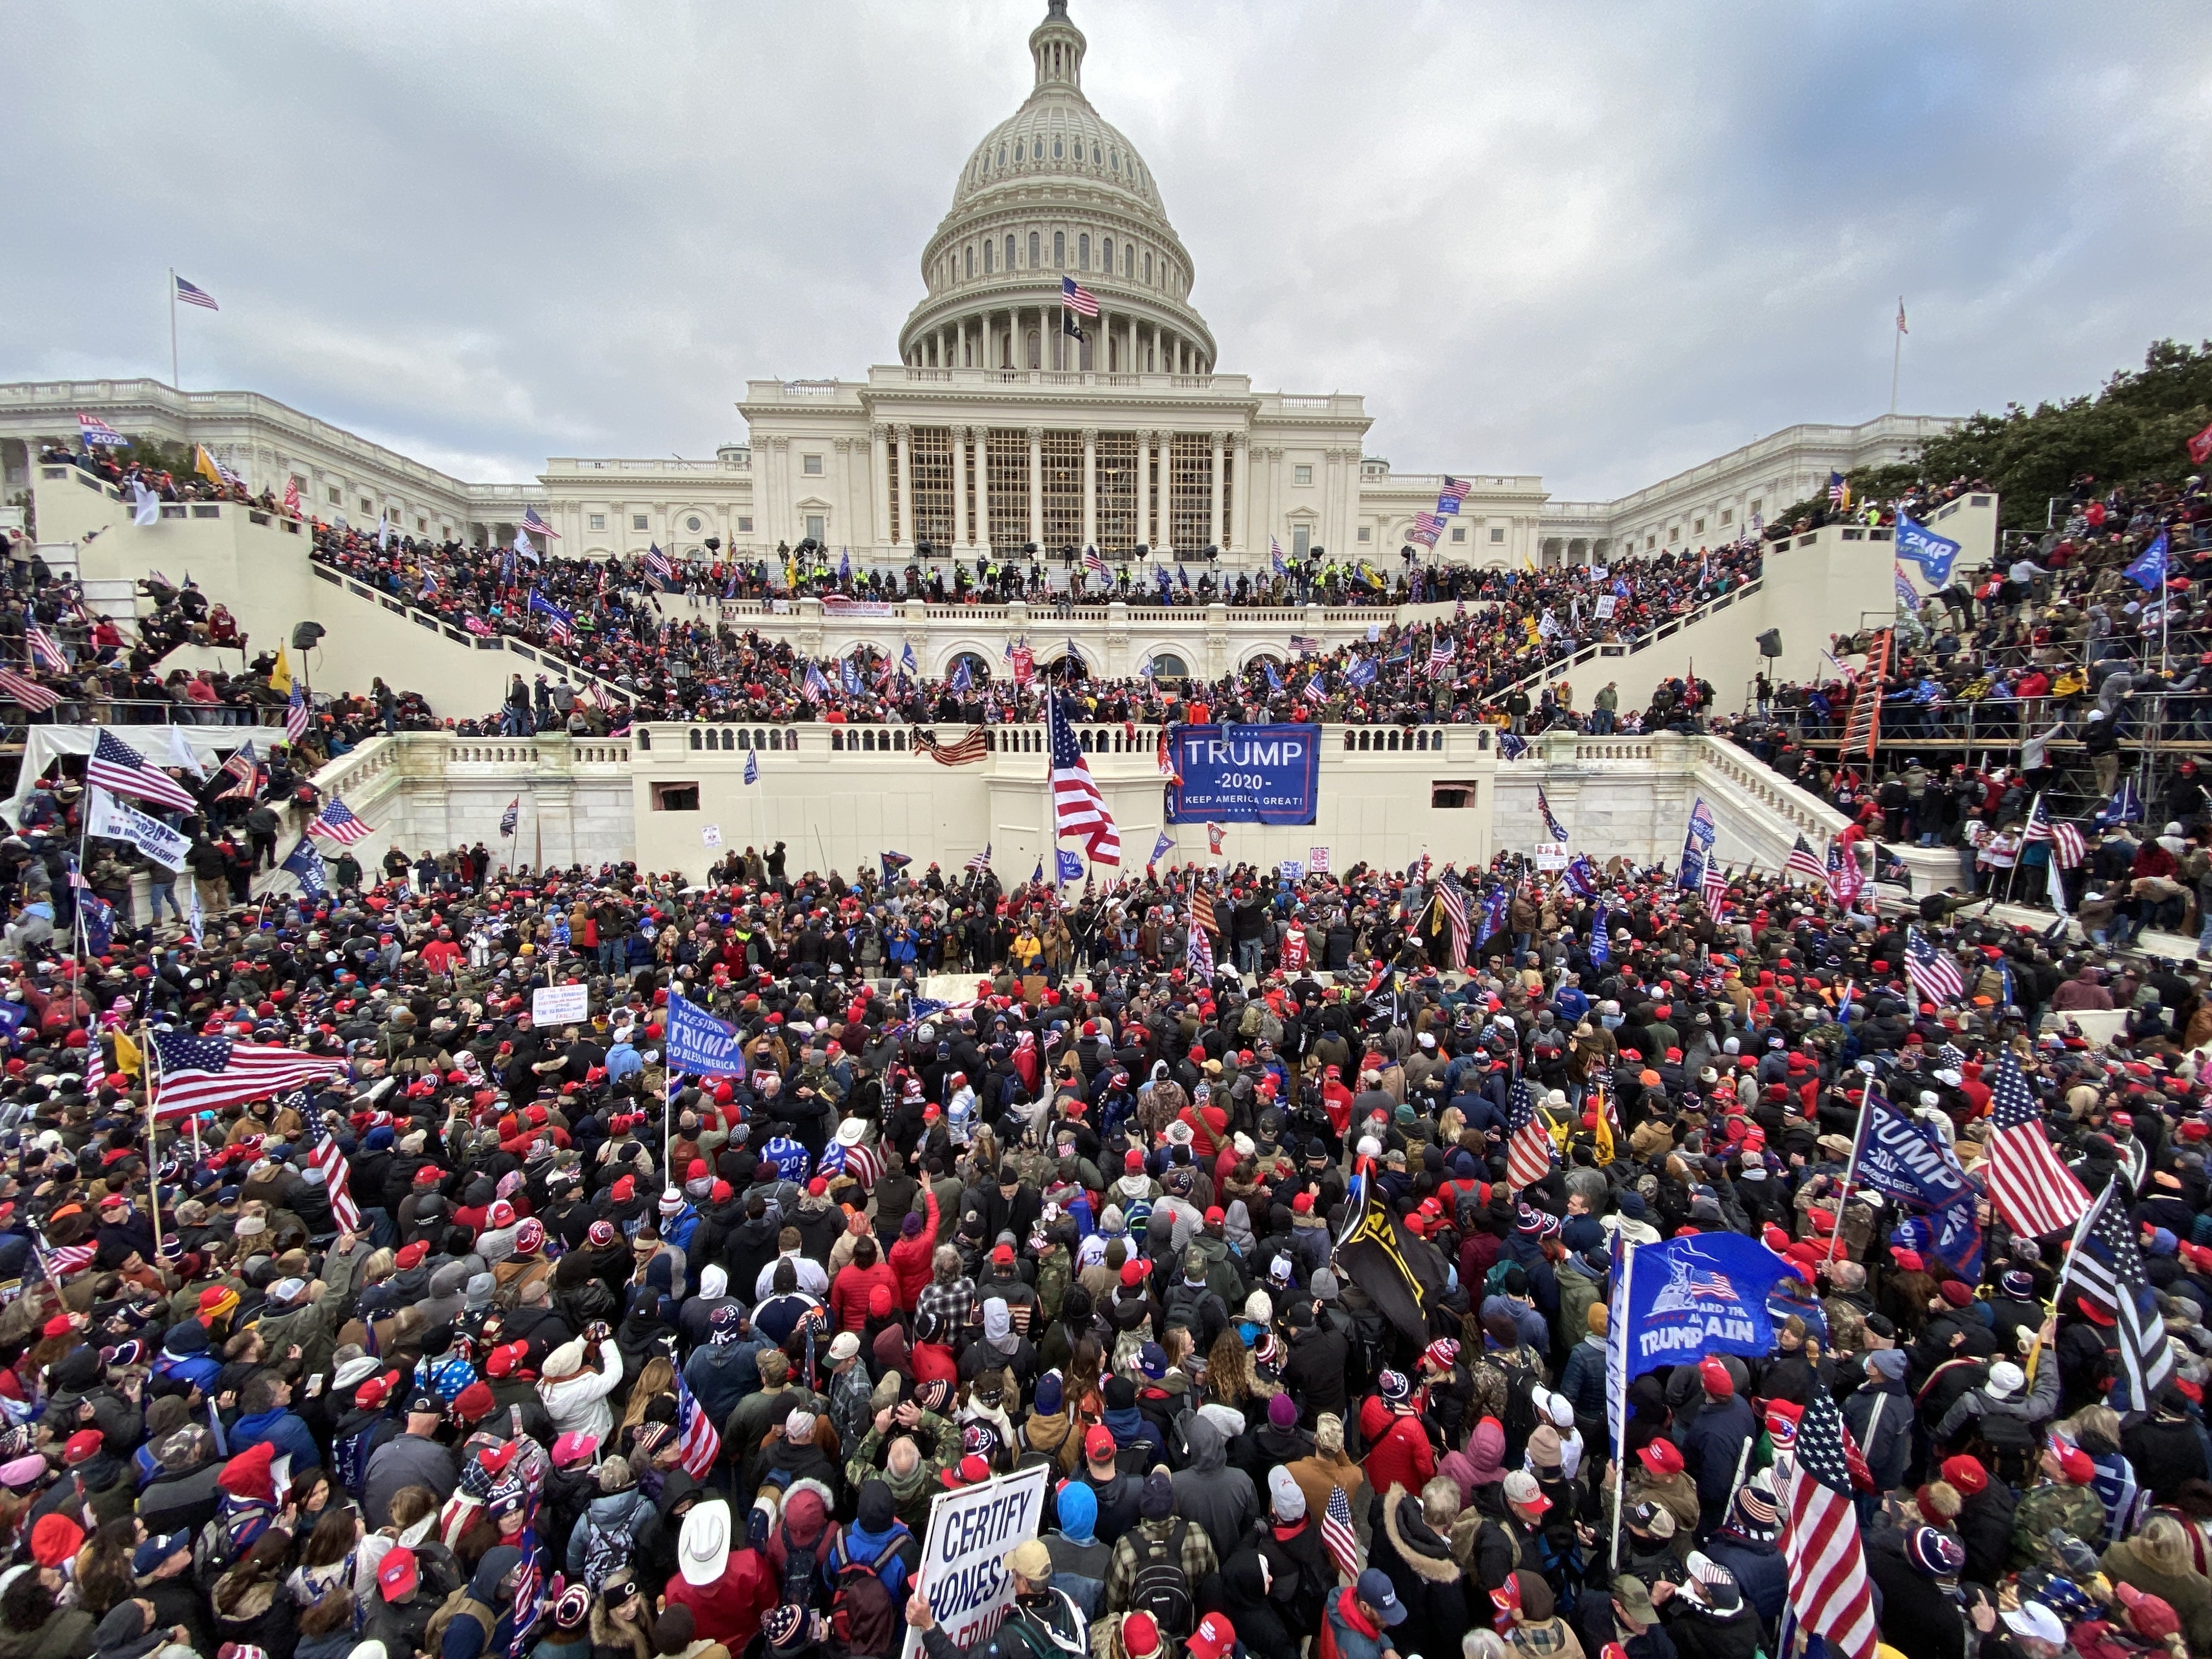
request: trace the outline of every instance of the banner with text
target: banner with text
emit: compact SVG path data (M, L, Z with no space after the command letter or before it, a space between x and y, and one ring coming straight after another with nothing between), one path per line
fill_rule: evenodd
M980 1649L1003 1618L1013 1597L1012 1580L1004 1567L1004 1558L1018 1545L1039 1535L1042 1516L1046 1469L1040 1466L936 1496L932 1504L924 1547L916 1577L938 1625L954 1646L963 1651ZM919 1659L924 1647L919 1632L908 1627L902 1659Z
M1287 724L1262 726L1197 725L1176 727L1172 757L1181 781L1166 788L1166 816L1169 823L1312 824L1317 817L1320 726Z

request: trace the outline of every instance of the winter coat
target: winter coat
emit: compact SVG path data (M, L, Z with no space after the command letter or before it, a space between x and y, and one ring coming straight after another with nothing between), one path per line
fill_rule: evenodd
M1186 1419L1184 1436L1191 1455L1188 1465L1172 1476L1176 1514L1204 1528L1214 1543L1217 1560L1226 1560L1242 1541L1246 1529L1261 1514L1261 1506L1252 1479L1243 1470L1225 1465L1228 1437L1208 1407Z
M1449 1540L1429 1528L1418 1498L1395 1485L1383 1492L1379 1524L1370 1538L1370 1564L1389 1574L1396 1598L1407 1608L1407 1619L1391 1632L1393 1645L1405 1654L1447 1655L1459 1652L1462 1637L1484 1616L1476 1602L1483 1594L1453 1559Z

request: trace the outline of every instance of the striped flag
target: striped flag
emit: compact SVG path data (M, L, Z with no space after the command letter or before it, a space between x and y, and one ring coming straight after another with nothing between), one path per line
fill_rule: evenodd
M1333 1486L1322 1520L1321 1539L1334 1565L1346 1580L1356 1580L1363 1569L1349 1502L1341 1486Z
M951 744L942 743L928 727L916 727L913 734L913 748L940 764L951 766L971 763L983 759L987 753L988 735L985 728L980 726L970 729Z
M558 533L550 527L535 506L527 506L520 527L522 531L551 539L560 539Z
M149 764L136 751L104 727L98 734L94 752L86 765L84 780L88 787L103 788L113 793L131 795L187 812L198 811L199 802L179 782Z
M185 303L198 306L212 310L220 310L217 302L208 292L173 272L176 299Z
M1187 951L1187 965L1194 978L1211 981L1216 969L1209 936L1194 915L1188 930Z
M1094 863L1119 864L1121 848L1113 817L1091 773L1070 721L1063 698L1054 696L1047 698L1047 717L1054 837L1073 836L1085 841L1088 859Z
M720 1453L720 1437L709 1415L699 1404L678 1372L676 1377L679 1465L696 1480L703 1480L713 1468Z
M566 646L573 641L573 612L555 605L539 591L532 589L527 610L532 614L545 617L547 637L552 644Z
M519 796L512 799L507 808L503 811L499 826L499 834L502 838L510 837L516 834L519 823Z
M1963 979L1954 959L1937 949L1919 928L1908 931L1905 970L1908 980L1925 998L1939 1006L1957 1000L1963 993Z
M1795 1435L1782 1540L1786 1565L1789 1605L1803 1630L1823 1638L1838 1659L1874 1659L1878 1633L1852 1493L1843 1420L1831 1394L1815 1377Z
M649 544L648 550L643 560L645 569L663 592L670 591L675 584L675 571L672 560L658 548L657 544Z
M1535 1090L1525 1076L1514 1085L1508 1127L1507 1154L1508 1158L1507 1184L1516 1188L1527 1188L1545 1178L1556 1156L1556 1146L1537 1113Z
M1717 916L1721 913L1728 889L1728 878L1715 861L1707 859L1701 878L1701 896L1708 909Z
M1456 882L1447 876L1437 887L1437 902L1441 907L1449 931L1449 946L1451 965L1455 969L1464 967L1468 946L1468 913L1464 894Z
M2052 843L2052 861L2061 869L2071 869L2078 866L2086 856L2086 842L2080 830L2073 825L2051 819L2039 791L2032 806L2024 835L2024 842L2049 841Z
M365 839L373 833L372 827L361 821L337 797L332 797L308 827L307 833L324 836L343 845L350 845Z
M70 666L69 660L58 644L42 625L33 622L26 628L24 636L33 666L42 662L44 665L58 672L66 672Z
M215 798L251 799L255 793L260 774L253 743L249 739L224 761L214 781L219 783L227 778L234 781L218 791Z
M61 700L58 693L9 670L0 669L0 696L16 703L30 713L40 713L52 708Z
M2008 1049L2002 1053L1993 1079L1990 1147L1985 1164L1990 1196L1999 1215L2020 1235L2039 1237L2075 1225L2088 1206L2087 1190L2053 1151L2017 1058Z
M1293 653L1300 657L1318 653L1322 647L1322 641L1318 637L1293 633L1289 636L1288 646Z
M285 728L289 740L296 743L306 734L309 722L309 714L301 684L295 681L292 688L286 711Z
M1827 866L1821 855L1814 851L1802 834L1799 834L1785 864L1784 872L1786 876L1793 874L1803 876L1811 880L1826 884L1828 874Z
M1103 579L1108 574L1106 562L1095 547L1086 547L1083 557L1083 566L1087 574Z
M2112 1316L2118 1375L2112 1380L2107 1401L2121 1415L2152 1410L2156 1393L2175 1373L2172 1347L2154 1304L2131 1218L2135 1194L2124 1175L2115 1174L2077 1227L2066 1271L2067 1283Z
M107 423L95 416L80 412L76 416L80 424L82 441L88 447L126 447L131 441Z
M342 1057L317 1056L277 1045L251 1045L176 1031L155 1031L152 1040L160 1066L155 1115L169 1118L272 1097L315 1082L347 1078L349 1063Z
M1408 539L1433 546L1443 527L1443 519L1436 514L1425 511L1417 511L1413 516L1413 526L1409 532Z
M1556 842L1565 842L1569 838L1568 834L1552 811L1544 788L1540 784L1536 790L1536 802L1538 812L1550 839Z
M1437 511L1441 514L1455 514L1471 487L1469 482L1457 480L1445 474Z
M979 873L990 868L992 848L988 842L986 847L967 860L964 867L968 872Z
M1099 302L1095 295L1078 283L1073 276L1063 276L1061 295L1063 306L1067 309L1085 317L1096 318L1100 313Z
M1454 659L1455 652L1454 646L1447 635L1440 628L1434 635L1428 662L1429 672L1431 678L1440 678L1447 677Z
M349 1193L349 1168L345 1156L309 1107L304 1091L292 1102L305 1121L310 1164L323 1172L325 1189L335 1223L343 1231L358 1232L362 1225L360 1210Z

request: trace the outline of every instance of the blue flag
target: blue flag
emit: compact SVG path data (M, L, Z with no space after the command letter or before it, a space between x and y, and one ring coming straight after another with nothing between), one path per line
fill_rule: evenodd
M972 680L968 658L964 655L955 662L953 672L948 682L949 689L957 693L963 693L971 689Z
M672 988L669 995L666 1029L666 1057L670 1072L704 1076L744 1077L746 1073L739 1041L728 1025Z
M1598 889L1599 873L1587 854L1577 854L1570 861L1563 873L1564 883L1578 896L1585 899L1595 898Z
M1056 854L1058 880L1061 883L1081 880L1085 872L1082 856L1061 848Z
M748 786L757 782L760 775L756 751L748 750L742 781Z
M2148 592L2161 591L2169 577L2168 543L2166 532L2161 531L2137 558L2126 568L2124 573L2127 578Z
M1263 665L1267 680L1271 692L1279 694L1285 690L1285 685L1272 660L1263 659Z
M1893 578L1894 590L1899 612L1908 616L1918 612L1920 599L1901 562L1893 562Z
M1346 682L1355 687L1364 688L1375 681L1379 672L1373 659L1355 656L1350 666L1345 671L1344 677Z
M1610 954L1609 930L1605 906L1601 902L1598 906L1593 921L1590 943L1587 957L1593 966L1602 967L1609 964Z
M1961 550L1960 544L1933 532L1899 512L1894 531L1894 549L1897 558L1917 563L1931 585L1940 586L1949 581L1953 562Z
M112 906L107 902L88 892L79 895L78 904L82 916L88 950L94 956L105 955L112 945L113 921Z
M903 645L901 658L902 672L910 676L919 677L918 661L912 643L908 641Z
M841 556L838 574L841 581L849 579L851 573L851 565L848 548L841 550Z
M1765 1357L1775 1340L1766 1299L1778 1281L1796 1277L1799 1270L1759 1240L1729 1231L1678 1237L1656 1246L1638 1247L1626 1263L1617 1261L1607 1340L1608 1376L1621 1387L1656 1367L1685 1363L1716 1352Z
M1042 885L1044 879L1044 867L1041 856L1030 878L1031 885Z
M319 896L327 892L328 885L325 866L319 853L308 837L303 835L280 867L295 876L302 893Z
M1155 863L1176 845L1164 830L1158 835L1154 848L1147 863Z
M1921 1121L1907 1115L1870 1091L1857 1134L1856 1178L1861 1183L1899 1200L1936 1209L1971 1194L1958 1160L1940 1133Z

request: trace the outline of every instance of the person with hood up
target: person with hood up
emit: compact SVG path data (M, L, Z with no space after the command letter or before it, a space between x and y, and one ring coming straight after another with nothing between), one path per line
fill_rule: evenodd
M896 1515L894 1498L887 1485L878 1478L863 1483L857 1498L855 1519L838 1528L831 1540L823 1569L828 1582L836 1587L852 1568L860 1569L872 1575L885 1591L891 1637L896 1639L899 1609L903 1606L910 1580L920 1563L921 1542ZM882 1653L888 1650L864 1644L863 1633L856 1631L854 1650L856 1654Z
M1663 1582L1650 1588L1653 1603L1660 1608L1663 1627L1681 1659L1751 1659L1759 1651L1761 1637L1759 1620L1728 1570L1701 1552L1692 1551L1686 1560L1686 1576L1680 1584Z
M440 1659L481 1659L481 1656L504 1651L511 1638L515 1591L523 1563L521 1550L512 1545L498 1545L485 1553L472 1576L466 1591L440 1632L437 1616L434 1615L429 1633L438 1636Z
M596 1472L598 1494L588 1502L583 1517L568 1534L563 1560L571 1582L589 1582L604 1577L613 1566L630 1562L642 1547L648 1529L658 1521L654 1501L640 1486L628 1460L619 1455L605 1458Z
M1019 1442L1025 1453L1037 1454L1048 1460L1054 1480L1073 1473L1079 1445L1073 1417L1066 1408L1063 1376L1058 1370L1048 1370L1038 1378L1028 1414L1019 1426Z
M1160 1428L1139 1409L1135 1385L1127 1376L1116 1376L1106 1379L1102 1390L1103 1426L1110 1431L1118 1450L1140 1458L1139 1471L1169 1462L1169 1449Z
M1446 1476L1432 1479L1419 1497L1395 1483L1382 1492L1378 1509L1379 1522L1371 1536L1369 1560L1389 1577L1395 1594L1409 1615L1394 1639L1401 1652L1455 1653L1466 1632L1483 1621L1483 1609L1474 1605L1480 1589L1462 1571L1451 1549L1452 1524L1462 1509L1458 1486Z
M1230 1407L1210 1402L1188 1418L1184 1433L1191 1458L1187 1467L1171 1475L1176 1514L1204 1528L1212 1540L1217 1559L1224 1559L1234 1552L1248 1528L1261 1515L1258 1497L1252 1478L1242 1469L1226 1465L1226 1450L1231 1435L1243 1433L1243 1419Z
M1194 1601L1207 1577L1217 1571L1219 1559L1207 1528L1176 1514L1176 1489L1168 1474L1156 1469L1146 1476L1139 1492L1138 1523L1115 1542L1107 1579L1106 1609L1110 1614L1127 1612L1139 1566L1150 1557L1164 1554L1182 1568Z
M1103 1610L1105 1580L1110 1565L1112 1547L1097 1535L1097 1498L1094 1488L1083 1480L1065 1481L1054 1498L1059 1527L1042 1537L1052 1559L1054 1586L1067 1593L1087 1619L1096 1620Z
M829 1543L835 1499L830 1490L816 1480L803 1479L792 1484L775 1507L775 1516L765 1547L772 1583L788 1587L792 1582L791 1562L794 1552L811 1553L817 1566L812 1583L812 1594L820 1601L826 1601L827 1593L817 1569ZM773 1492L764 1491L757 1503L772 1504Z
M1583 1647L1566 1621L1556 1614L1557 1601L1551 1586L1539 1572L1518 1569L1506 1583L1490 1595L1510 1653L1520 1659L1582 1659Z

